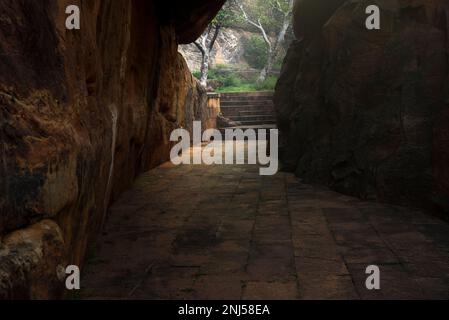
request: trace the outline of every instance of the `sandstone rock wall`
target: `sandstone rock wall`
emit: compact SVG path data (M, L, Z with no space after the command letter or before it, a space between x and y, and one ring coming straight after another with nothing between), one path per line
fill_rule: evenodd
M170 147L169 134L173 128L189 127L194 119L203 119L207 106L207 95L192 77L183 58L177 53L177 44L191 41L200 35L222 4L222 0L211 1L201 0L171 2L170 9L164 1L132 0L93 0L89 1L43 0L2 0L0 4L0 262L0 298L52 298L60 296L64 268L69 264L81 265L88 245L105 221L108 205L133 182L136 175L168 159ZM69 31L65 29L65 7L75 3L81 7L81 31Z
M276 90L276 107L284 146L282 155L285 167L308 182L325 184L341 192L365 198L402 204L420 205L448 213L449 205L448 171L449 129L449 77L449 3L444 0L369 0L350 1L336 0L305 0L296 2L295 31L299 40L292 45L285 59L282 75ZM365 7L376 3L381 9L381 31L368 31L365 27Z

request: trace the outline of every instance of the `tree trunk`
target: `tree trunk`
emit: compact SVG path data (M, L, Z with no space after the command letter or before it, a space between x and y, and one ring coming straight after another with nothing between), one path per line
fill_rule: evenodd
M273 55L276 56L276 47L273 48L268 35L265 31L265 30L260 24L260 29L262 33L264 39L268 47L267 56L267 62L264 68L263 68L257 81L257 83L261 83L265 81L271 71L272 65L273 67L273 62L274 60Z
M201 74L199 79L201 85L207 88L207 84L208 76L210 65L211 56L214 46L219 34L221 27L220 25L212 26L214 25L209 25L209 29L206 34L201 37L201 41L195 41L194 43L202 54L201 71L200 69ZM213 33L212 39L209 40L210 35L213 28L215 28L214 35Z
M208 50L204 50L203 54L202 52L202 56L201 71L200 82L202 86L207 87L207 83L209 70L210 57L210 53Z
M264 82L270 74L274 65L279 52L279 48L284 44L286 34L291 23L291 11L293 7L293 0L290 0L289 6L289 10L284 14L284 18L282 27L277 36L276 41L273 47L268 50L268 57L267 62L265 66L262 70L258 80L258 83ZM263 28L262 29L262 33L263 31L266 41L270 45L269 41L265 35Z
M259 83L261 83L265 81L268 77L272 70L277 54L276 52L272 51L268 53L268 55L267 62L265 66L262 70L257 81Z

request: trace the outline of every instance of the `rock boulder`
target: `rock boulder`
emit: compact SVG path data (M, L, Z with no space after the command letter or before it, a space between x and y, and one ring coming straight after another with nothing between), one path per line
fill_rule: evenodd
M411 204L447 211L449 198L448 177L449 123L448 119L449 57L449 4L445 0L381 1L332 1L302 0L296 5L295 23L297 36L301 38L292 45L284 63L283 71L276 90L276 108L284 146L282 153L285 168L293 171L307 182L325 184L341 192L365 198L401 204ZM376 3L381 9L381 30L368 31L365 26L366 6Z

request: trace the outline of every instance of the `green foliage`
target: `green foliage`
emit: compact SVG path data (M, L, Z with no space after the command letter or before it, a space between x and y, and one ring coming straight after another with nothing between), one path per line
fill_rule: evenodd
M274 90L277 82L278 78L273 76L269 76L264 82L260 83L256 83L255 86L256 91L270 91Z
M267 43L264 40L262 36L257 36L253 35L248 39L243 42L244 54L245 59L251 67L259 70L263 69L266 64L268 59L267 55L268 47Z
M241 78L234 74L229 74L228 76L224 78L222 83L224 87L237 87L241 86L243 82Z
M284 58L278 58L275 62L274 66L273 67L274 70L281 70L283 65L284 60L282 59Z
M209 77L210 79L221 80L229 74L229 68L225 65L217 64L214 68L210 69L209 73Z
M244 3L245 9L250 17L255 21L260 21L268 33L275 33L279 32L283 18L284 13L289 10L289 4L290 0L251 0L253 1L236 0Z
M270 91L274 90L277 81L277 77L270 77L265 81L261 83L257 83L257 73L252 76L242 76L240 73L230 69L223 65L218 65L209 71L209 79L218 81L220 84L216 91L219 92L243 92L266 91Z
M222 87L218 88L216 91L219 93L239 92L253 92L257 91L255 87L251 84L245 83L247 84L241 84L240 86Z
M231 27L237 24L241 23L241 19L236 7L234 1L227 1L219 12L216 16L212 22L213 25L223 27Z

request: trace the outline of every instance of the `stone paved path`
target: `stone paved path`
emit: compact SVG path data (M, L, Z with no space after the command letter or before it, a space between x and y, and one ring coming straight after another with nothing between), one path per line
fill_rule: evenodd
M322 188L303 184L291 174L281 173L271 177L260 176L258 166L174 166L166 164L138 178L133 189L128 192L111 208L108 222L83 272L81 297L87 299L104 298L127 299L400 299L449 298L449 224L415 210L361 201ZM365 268L373 263L381 268L381 291L368 291L365 287Z

